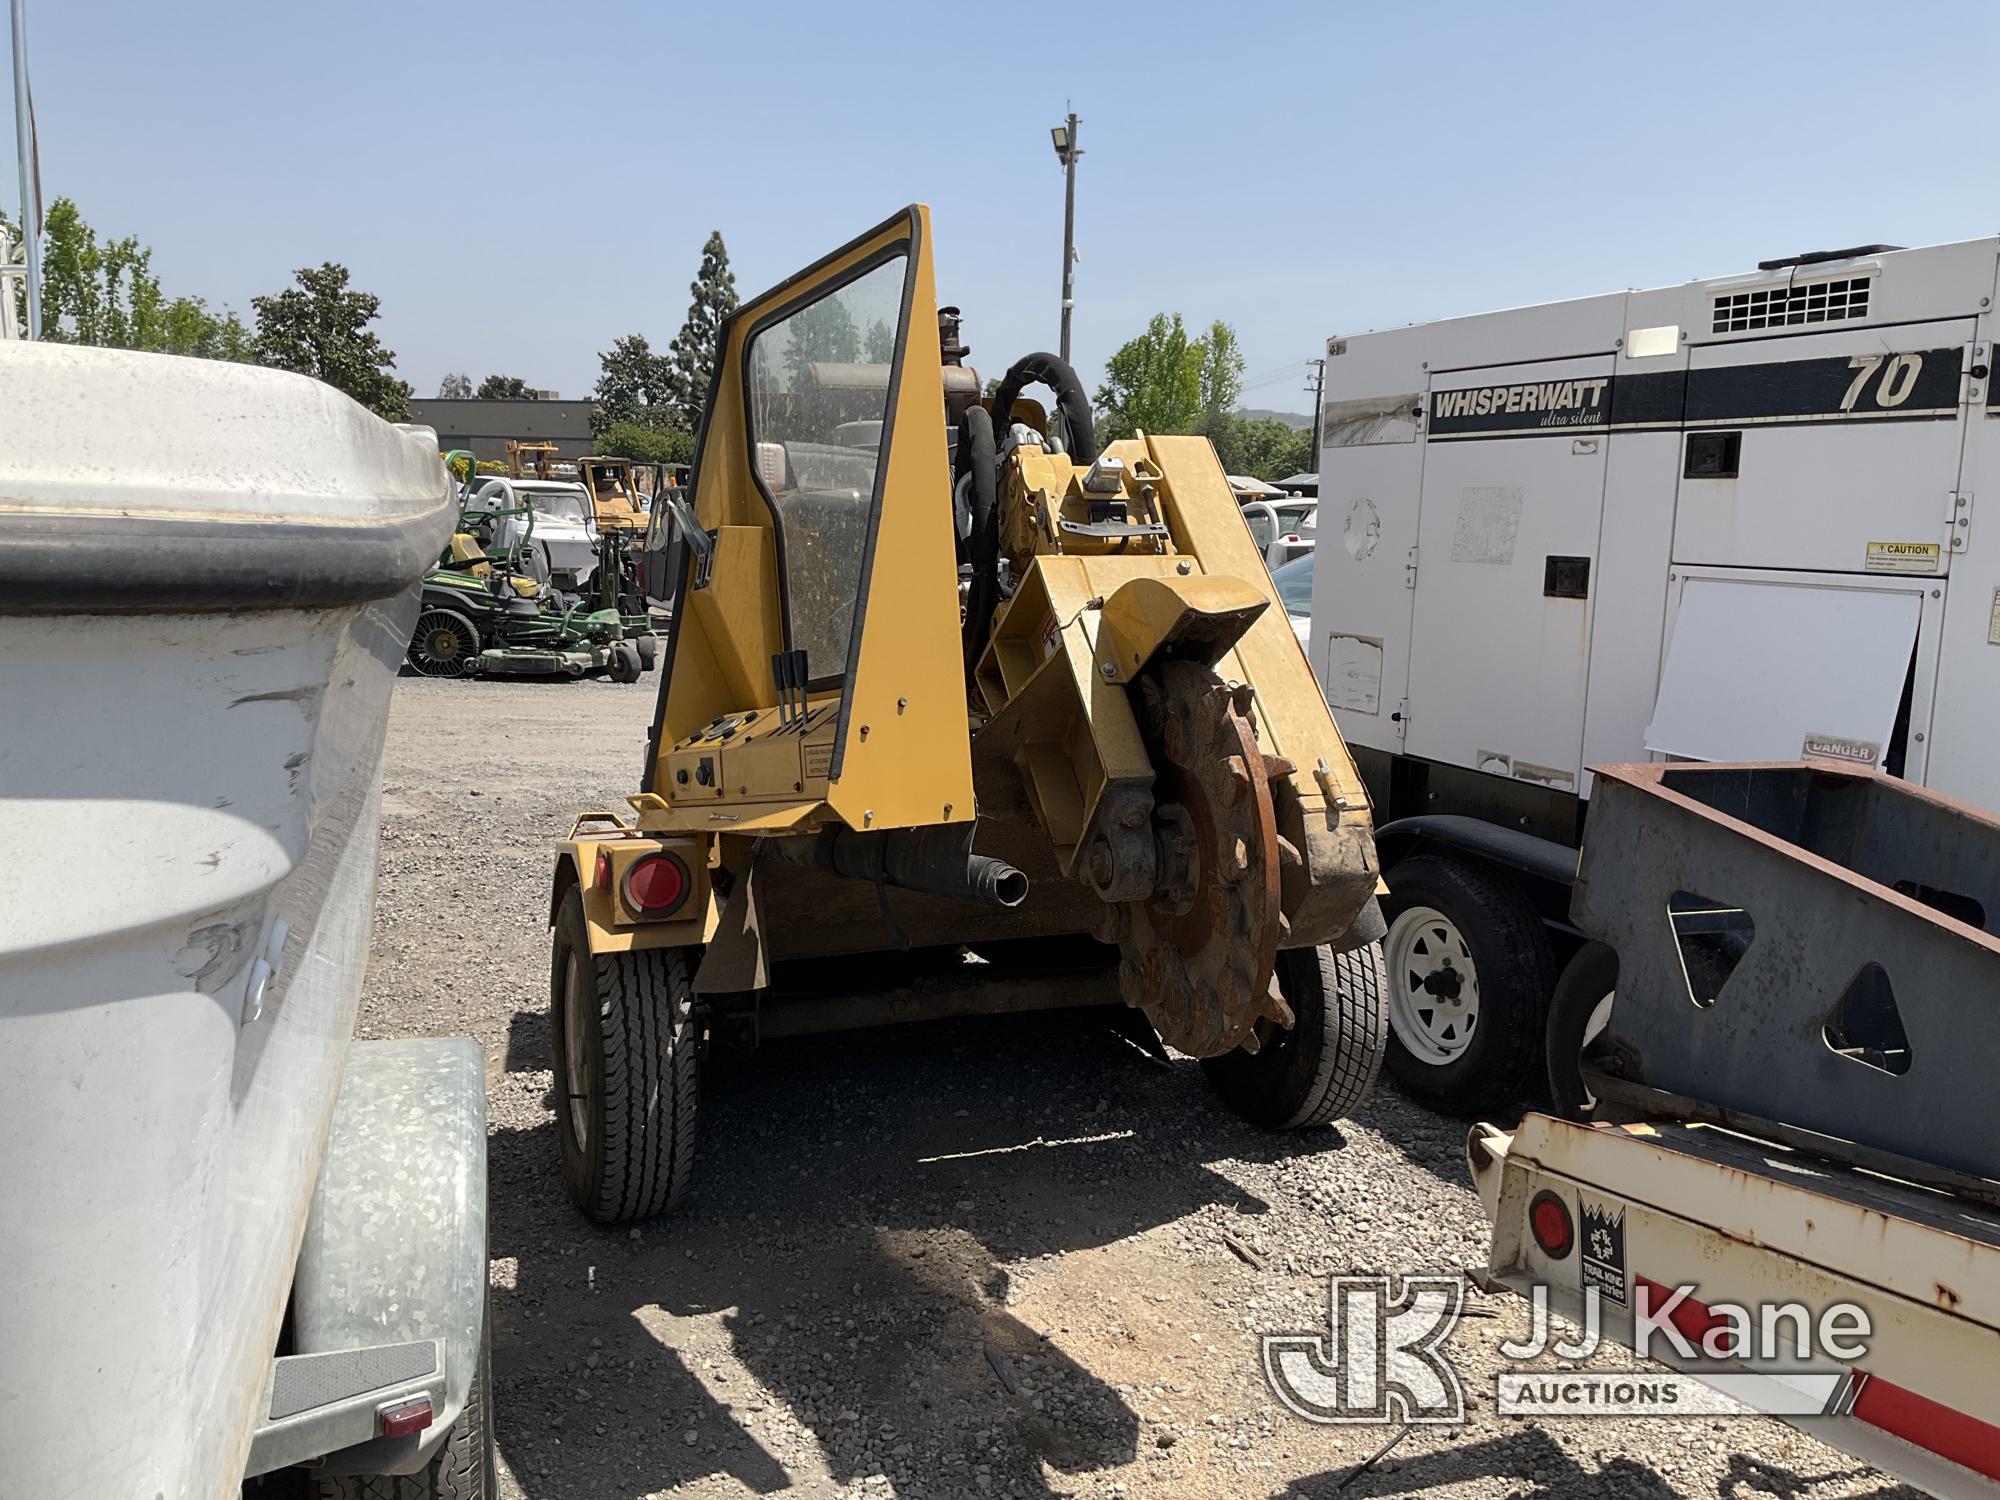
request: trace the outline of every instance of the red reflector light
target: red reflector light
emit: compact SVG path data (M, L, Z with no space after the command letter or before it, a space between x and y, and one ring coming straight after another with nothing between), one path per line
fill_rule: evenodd
M1529 1223L1534 1240L1546 1255L1559 1260L1567 1255L1573 1246L1574 1232L1569 1209L1558 1195L1545 1190L1536 1195L1529 1207Z
M429 1396L423 1396L382 1408L379 1413L380 1435L384 1437L399 1437L422 1432L433 1421L433 1408Z
M689 892L688 872L679 859L669 854L661 853L645 857L635 862L626 873L624 887L626 902L633 909L648 915L659 915L671 912L680 906Z
M608 889L612 883L612 861L607 850L599 850L595 861L594 884L595 888L601 890Z

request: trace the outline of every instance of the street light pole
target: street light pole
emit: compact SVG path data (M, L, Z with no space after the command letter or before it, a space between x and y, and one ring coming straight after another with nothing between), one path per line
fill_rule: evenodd
M27 318L26 339L38 339L41 331L41 219L33 118L28 79L25 0L12 0L11 10L15 105L21 196L21 234L26 250Z
M1064 126L1057 127L1051 131L1057 153L1064 166L1066 175L1061 315L1059 355L1066 364L1071 360L1071 330L1074 301L1074 243L1076 164L1081 152L1077 145L1079 117L1071 111Z

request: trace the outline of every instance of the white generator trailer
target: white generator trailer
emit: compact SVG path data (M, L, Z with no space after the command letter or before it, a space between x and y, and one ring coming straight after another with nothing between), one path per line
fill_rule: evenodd
M1567 917L1594 764L1653 760L1778 761L1814 758L1882 771L1976 804L2000 807L2000 545L1979 546L1980 469L2000 476L2000 411L1989 376L2000 239L1907 250L1876 246L1764 262L1754 273L1429 323L1329 340L1310 658L1374 799L1386 880L1392 1071L1420 1098L1467 1114L1508 1102L1540 1069L1548 994L1579 940Z

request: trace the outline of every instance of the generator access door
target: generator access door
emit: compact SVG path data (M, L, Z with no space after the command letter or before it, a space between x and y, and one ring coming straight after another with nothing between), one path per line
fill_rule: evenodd
M1746 339L1694 348L1690 358L1673 558L1675 563L1858 573L1943 574L1947 568L1963 437L1961 394L1975 328L1970 319Z
M1593 577L1604 494L1613 355L1436 373L1429 394L1405 728L1405 753L1573 793L1580 775Z

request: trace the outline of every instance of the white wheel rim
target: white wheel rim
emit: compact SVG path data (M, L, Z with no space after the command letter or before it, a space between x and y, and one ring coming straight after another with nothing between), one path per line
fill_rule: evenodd
M1466 939L1453 922L1434 907L1414 906L1400 913L1391 924L1384 945L1388 982L1388 1014L1394 1036L1409 1053L1429 1066L1446 1066L1463 1054L1476 1033L1479 1014L1479 979Z

